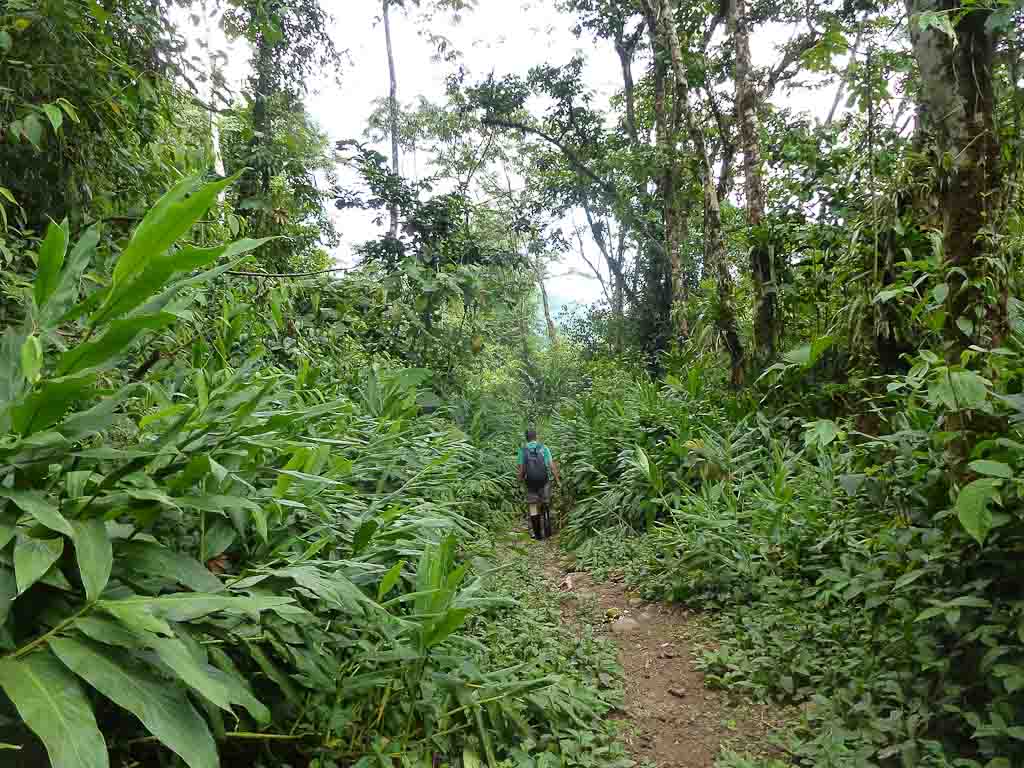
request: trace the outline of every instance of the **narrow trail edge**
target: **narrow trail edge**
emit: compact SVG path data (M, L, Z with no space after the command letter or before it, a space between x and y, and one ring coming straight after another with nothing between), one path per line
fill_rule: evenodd
M617 646L624 676L625 700L622 711L613 715L631 725L622 733L627 749L638 765L652 764L660 768L713 768L725 749L752 755L778 754L769 744L769 734L781 728L786 719L785 713L768 705L749 702L729 692L707 689L695 662L697 648L705 644L699 618L681 607L646 601L631 594L620 581L596 582L588 573L572 570L553 537L541 544L544 578L563 595L561 616L566 625L578 627L593 621L596 630L607 634Z

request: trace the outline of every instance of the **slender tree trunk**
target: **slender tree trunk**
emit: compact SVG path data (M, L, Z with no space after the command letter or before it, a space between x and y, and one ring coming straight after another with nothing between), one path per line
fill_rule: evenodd
M773 360L777 352L779 325L774 255L761 229L765 213L765 197L761 169L760 146L757 123L757 97L753 82L748 21L745 0L731 0L729 7L729 25L734 38L735 58L736 113L743 159L748 224L752 235L750 263L754 292L754 340L755 354L762 364Z
M862 21L857 28L857 32L854 43L850 51L850 57L844 74L840 77L832 105L825 121L826 126L831 125L845 90L846 83L853 71L856 63L856 58L865 28L866 21Z
M686 213L681 203L681 190L678 155L675 145L679 128L678 119L680 111L678 74L668 65L672 59L672 37L675 33L674 4L669 0L641 0L649 39L654 55L654 103L655 131L659 168L656 178L657 193L662 205L662 221L666 263L663 268L668 278L667 315L666 329L671 328L674 335L684 339L688 332L685 309L686 285L681 256L682 244L680 238L685 226ZM674 307L678 313L674 324L671 317Z
M734 293L733 281L725 255L719 199L713 179L713 170L709 166L705 168L704 189L705 243L705 263L715 271L717 287L718 307L717 324L730 357L731 383L734 389L742 387L744 378L744 351L738 331L733 297Z
M389 113L392 159L392 170L395 175L399 176L399 129L398 122L399 114L397 94L397 80L390 25L389 10L392 0L382 0L382 8L389 76ZM390 221L389 226L389 237L397 238L399 210L397 203L391 203L389 210Z
M672 23L665 25L676 88L676 97L680 118L684 121L696 154L695 173L702 182L704 206L704 258L707 271L715 270L718 296L718 309L716 322L730 356L732 384L737 388L743 383L744 352L741 339L738 333L733 298L733 281L728 267L722 230L719 191L702 126L698 124L689 103L688 77L677 32L674 23L674 16L670 15ZM724 188L729 186L731 164L727 161L723 164L721 184ZM671 11L671 0L663 0L666 12Z
M936 198L942 202L940 207L948 285L944 333L950 362L959 362L960 353L973 343L983 342L986 322L991 332L1004 323L1000 308L984 306L983 283L986 277L999 277L987 274L988 244L983 241L996 210L1000 179L1000 149L994 126L994 93L991 73L996 42L985 26L991 11L971 9L955 26L955 40L936 28L921 29L914 15L926 11L956 12L961 4L926 0L908 0L908 11L912 20L910 35L921 78L925 124L935 135L939 148L948 161L936 169Z
M544 278L538 266L537 275L537 282L541 296L543 309L548 337L552 347L557 347L559 342L556 327L551 316L548 296L545 285Z
M203 31L206 56L205 73L207 77L207 87L203 93L205 102L212 105L215 98L214 84L216 75L219 69L212 42L212 30L207 0L201 0L200 9L203 19ZM221 177L226 176L226 172L220 146L220 133L216 114L212 110L208 112L211 150L215 172ZM217 199L222 200L226 191L222 191Z
M620 63L623 81L623 90L626 113L626 125L628 136L634 145L638 144L639 140L635 108L635 86L632 74L632 64L636 42L627 41L622 30L618 30L616 35L615 46Z

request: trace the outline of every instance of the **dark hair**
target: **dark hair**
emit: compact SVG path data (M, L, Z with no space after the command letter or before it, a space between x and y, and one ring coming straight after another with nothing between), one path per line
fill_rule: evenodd
M525 433L526 439L528 442L536 440L537 434L535 428L528 428Z

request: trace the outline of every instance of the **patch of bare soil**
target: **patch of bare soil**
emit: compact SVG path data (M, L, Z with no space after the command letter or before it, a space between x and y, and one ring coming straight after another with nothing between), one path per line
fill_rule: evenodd
M625 676L625 704L618 716L630 724L623 737L635 761L652 763L660 768L711 768L724 746L742 753L771 754L766 736L784 723L781 714L767 706L738 701L727 693L705 689L702 673L695 667L694 658L703 634L698 617L678 607L644 601L629 594L623 584L615 582L597 583L586 573L575 572L560 559L555 542L545 543L545 575L549 582L565 594L562 611L564 621L578 625L588 620L612 637L619 647L619 658Z

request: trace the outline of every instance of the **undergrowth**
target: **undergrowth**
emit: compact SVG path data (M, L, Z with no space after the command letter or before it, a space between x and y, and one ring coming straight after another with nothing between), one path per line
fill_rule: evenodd
M917 395L893 394L884 404L897 429L882 438L847 439L848 427L828 421L752 415L734 419L704 401L699 390L670 380L659 389L647 384L613 394L598 381L591 396L565 408L556 428L565 437L566 475L580 513L570 517L565 540L582 566L603 577L616 570L647 597L673 600L706 611L717 640L700 658L708 684L803 709L785 746L793 765L825 767L927 766L931 768L1008 768L1024 759L1024 605L1016 562L1024 535L1015 488L1024 447L1016 430L979 442L962 486L949 486L943 436L934 426L943 409L942 373L925 367L902 379ZM978 407L1001 408L998 396L982 392ZM729 757L724 765L761 765Z

